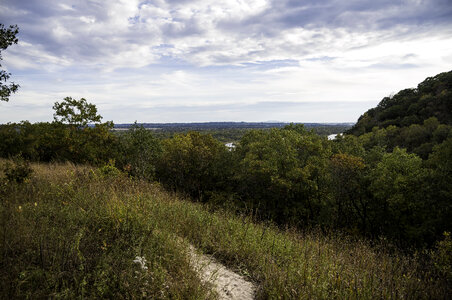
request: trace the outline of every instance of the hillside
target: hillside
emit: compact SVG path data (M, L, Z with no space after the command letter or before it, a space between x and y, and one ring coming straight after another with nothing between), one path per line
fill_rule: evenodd
M448 71L426 79L417 86L417 88L405 89L392 96L383 98L377 107L370 109L361 116L358 121L349 132L355 135L360 135L371 131L375 127L385 128L391 125L402 127L407 127L413 124L423 124L424 121L434 116L441 124L452 125L452 71Z
M27 178L11 173L8 161L1 161L6 177L1 174L1 217L0 243L2 254L0 265L0 298L45 298L52 297L182 299L212 299L217 297L210 284L203 281L190 263L190 245L213 256L224 264L240 273L257 285L256 298L261 299L315 299L338 298L346 299L395 298L446 298L450 290L433 265L392 250L383 242L371 246L365 241L331 233L325 234L315 231L281 230L270 224L256 223L252 216L237 216L224 211L213 212L209 207L180 199L161 190L158 185L131 179L111 166L96 168L76 166L69 164L36 164L32 166L33 173Z
M361 139L367 149L377 146L385 147L388 152L397 147L404 148L426 160L437 145L439 145L452 136L452 70L428 78L419 84L417 88L403 90L392 96L384 98L376 107L369 110L362 115L357 122L347 133L362 137Z

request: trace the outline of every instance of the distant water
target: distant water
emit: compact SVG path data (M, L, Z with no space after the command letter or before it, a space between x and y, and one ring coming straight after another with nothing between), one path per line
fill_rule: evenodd
M335 140L336 139L338 135L342 135L342 133L338 133L340 134L334 134L328 135L328 140Z
M236 145L234 143L230 142L231 143L226 143L225 146L230 149L232 149L236 147Z

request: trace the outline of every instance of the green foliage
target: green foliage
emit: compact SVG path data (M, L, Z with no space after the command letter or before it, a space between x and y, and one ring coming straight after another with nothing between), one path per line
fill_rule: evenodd
M388 152L392 151L396 147L402 147L426 160L429 154L431 153L435 145L442 143L452 132L452 126L439 123L438 118L432 117L423 121L422 124L412 124L406 127L398 127L391 125L385 128L374 127L370 132L362 134L358 138L362 146L368 150L376 146L385 147Z
M259 130L268 130L272 128L280 128L286 125L283 123L247 123L243 122L239 123L233 122L222 122L214 123L190 123L156 124L145 124L145 127L150 126L154 129L154 135L158 138L163 139L170 138L177 134L185 134L191 131L197 131L203 134L209 134L222 143L236 142L240 140L247 131L258 129ZM351 125L343 124L333 124L309 123L305 125L307 129L311 129L320 136L327 136L331 134L335 134L342 133L351 128Z
M29 162L25 160L20 156L16 156L11 162L7 161L5 165L2 167L5 178L8 182L22 183L26 180L28 180L33 172Z
M350 154L356 156L363 157L365 154L365 149L363 144L361 140L357 137L353 135L340 135L336 137L336 139L332 141L333 152L336 153L345 153Z
M236 158L239 164L235 174L239 187L239 193L245 202L261 210L262 214L267 217L279 222L290 222L296 224L305 223L317 217L323 205L322 201L324 189L327 184L324 172L329 152L328 147L324 147L324 140L312 132L306 131L302 125L293 125L280 129L273 129L265 131L250 131L242 138L235 152Z
M444 176L452 176L452 136L440 144L435 146L432 153L430 155L428 161L429 165L435 168L439 172L443 173Z
M122 174L122 172L118 169L115 167L115 163L114 160L110 160L109 163L103 166L98 168L98 172L102 178L103 177L113 178L120 177Z
M40 166L31 180L19 186L10 186L3 191L0 207L0 299L29 298L33 299L50 298L101 298L196 299L210 299L208 286L202 283L188 261L186 253L187 246L174 239L169 227L161 226L152 216L156 190L149 186L134 182L123 176L92 177L92 170L69 166Z
M364 177L364 171L365 165L363 159L352 155L339 153L332 156L330 162L332 189L334 193L334 197L335 201L334 205L335 211L333 223L335 226L353 228L359 226L362 232L366 232L369 221L368 219L369 199L365 198Z
M439 236L444 231L450 231L451 227L450 221L452 218L452 184L452 137L450 137L442 143L434 147L433 151L426 162L426 164L431 170L429 174L428 183L429 188L428 193L431 199L429 211L431 212L430 217L430 222L436 227L435 236Z
M70 161L76 163L88 163L96 165L101 165L108 162L112 158L116 157L117 139L110 131L112 124L110 123L97 124L93 127L78 128L70 127L64 124L58 123L38 123L32 124L27 122L0 125L0 137L3 141L0 145L0 157L8 157L20 154L26 159L37 161Z
M80 160L80 162L93 164L97 165L109 161L113 157L115 157L117 146L117 138L112 134L111 129L114 125L110 122L99 124L97 124L93 127L87 127L80 131L76 131L74 135L74 141L77 143L80 150L80 154L74 153L75 161L79 157L84 158L84 161Z
M418 85L417 89L405 89L394 95L383 99L376 108L371 109L362 115L355 126L348 132L358 135L371 131L374 126L385 127L393 125L400 127L407 127L413 124L420 124L425 120L429 118L434 117L442 124L452 125L451 101L452 93L452 71L448 71L428 78Z
M131 175L139 178L152 180L155 179L156 165L162 151L160 141L154 137L150 130L146 130L143 126L138 126L135 122L135 125L125 133L119 136L119 153L117 159L119 165Z
M418 85L417 89L405 89L394 95L383 99L376 108L372 108L362 115L353 128L347 132L362 137L365 146L368 149L376 145L387 146L387 150L390 151L397 146L405 148L410 152L415 153L425 160L432 151L433 147L446 139L450 134L452 127L452 71L428 78Z
M300 125L292 124L279 129L220 131L221 138L242 136L235 149L229 149L210 135L190 132L162 140L155 137L151 131L135 125L129 131L113 134L111 122L87 126L88 122L99 122L100 118L94 105L87 103L85 99L75 100L69 97L54 106L57 123L25 123L0 125L0 156L9 157L22 153L25 159L36 161L65 161L102 166L94 175L99 178L124 176L115 167L125 171L134 178L160 182L164 187L209 204L216 208L221 207L244 213L252 212L259 220L271 220L281 226L319 227L323 230L336 229L375 240L381 237L387 238L396 245L406 247L432 247L444 231L449 231L452 217L452 154L452 128L438 111L432 116L424 112L425 107L446 99L450 89L449 77L446 73L419 85L418 90L404 90L392 97L385 98L377 108L369 110L355 128L361 135L344 135L331 142ZM416 117L404 116L406 111L416 112Z
M400 246L432 246L444 230L450 229L451 206L450 201L452 193L448 183L452 177L452 168L449 168L450 146L447 140L435 147L429 161L424 161L418 156L396 146L392 141L399 136L400 130L394 126L375 130L359 137L347 135L330 142L305 129L302 125L291 125L281 129L255 130L248 131L238 143L236 148L229 151L210 137L194 132L163 141L162 155L158 160L156 178L167 187L187 194L197 200L207 201L217 207L226 207L243 212L253 212L260 220L271 220L282 225L290 224L299 227L314 226L341 229L353 234L359 234L374 238L384 236ZM421 126L434 133L440 126L435 118L430 118ZM449 131L446 124L440 132Z
M24 121L18 124L14 123L9 123L5 125L0 125L0 137L3 142L0 145L0 157L8 157L20 154L27 159L35 161L70 161L76 163L89 163L95 165L101 165L108 162L111 158L115 158L117 154L117 138L110 132L113 126L113 122L100 123L93 126L86 126L88 122L94 121L99 122L102 116L97 115L97 110L93 104L88 104L83 98L79 101L67 97L64 102L55 104L56 114L61 117L61 121L69 122L69 124L63 124L62 122L44 123L38 123L32 124L28 121ZM80 111L76 112L78 108Z
M2 24L0 24L0 63L2 59L1 51L6 49L13 44L17 44L18 40L16 36L18 35L19 30L17 25L11 25L7 28ZM18 90L19 85L12 82L8 85L7 82L12 74L0 69L0 101L9 101L10 95ZM1 63L0 67L2 67Z
M402 298L443 299L450 295L450 285L420 261L396 251L390 252L385 251L386 244L381 244L378 250L369 246L365 241L338 234L322 234L317 231L280 230L274 225L254 223L251 217L240 217L224 211L212 212L205 206L177 199L148 183L124 177L92 177L90 169L66 165L36 165L33 179L20 186L12 186L2 194L7 201L0 202L0 248L2 252L0 259L0 297L5 299L20 298L97 298L214 299L210 285L201 282L192 267L187 249L189 243L206 253L211 254L228 266L240 272L258 285L256 299L341 299Z
M392 238L398 241L408 242L410 244L421 241L425 241L427 236L431 233L429 220L424 218L424 213L428 211L429 199L423 192L423 183L428 179L426 178L427 172L422 167L422 160L414 154L409 154L403 149L395 148L393 152L384 154L381 161L370 171L369 178L370 182L369 189L374 198L374 206L371 211L372 215L371 217L373 226L378 226L384 235Z
M399 130L394 125L381 129L376 128L371 132L358 137L347 135L330 142L299 125L288 126L282 129L254 130L247 132L234 149L228 149L209 135L192 132L161 141L155 138L149 130L137 127L119 135L111 134L109 124L98 124L93 127L78 128L55 122L31 124L27 123L0 125L0 153L4 158L22 153L25 159L37 161L70 161L74 163L87 163L103 167L101 173L115 175L116 166L136 178L159 181L167 188L219 207L226 207L243 213L252 211L262 220L272 220L281 225L289 224L297 227L315 226L338 229L375 238L384 235L399 246L432 246L444 231L450 230L452 188L449 183L452 179L451 138L442 141L449 133L448 125L441 126L432 118L422 124L438 134L440 143L434 147L427 161L416 156L389 143ZM105 166L111 159L117 163Z
M386 199L393 197L406 197L410 196L406 193L406 189L410 185L409 180L415 180L422 172L422 160L414 154L409 154L403 149L396 148L392 153L388 153L384 155L381 161L373 171L375 173L372 177L374 180L373 184L375 185L374 189L377 196Z
M272 129L269 131L252 131L246 134L240 142L237 149L237 153L240 163L236 177L240 185L241 195L250 202L261 209L263 213L267 214L273 219L277 219L282 218L284 208L289 208L288 202L293 202L295 197L291 197L292 192L298 187L298 182L294 181L300 178L307 177L303 173L302 167L297 158L297 152L295 146L298 137L296 133L292 131L283 131L276 129Z
M157 175L164 185L171 189L188 194L196 199L206 196L206 192L211 192L217 189L224 188L229 174L231 165L230 160L230 154L225 145L217 141L210 135L203 135L197 132L190 132L187 134L179 134L170 139L164 140L162 144L163 150L157 166Z
M53 109L55 110L54 117L55 122L65 123L79 127L85 126L89 123L97 123L101 121L102 117L97 114L97 109L94 104L88 103L86 99L82 98L80 100L72 99L71 97L67 97L61 102L55 102Z

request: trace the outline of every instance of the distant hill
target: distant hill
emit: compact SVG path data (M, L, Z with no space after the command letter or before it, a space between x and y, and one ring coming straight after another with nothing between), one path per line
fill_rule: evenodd
M435 77L429 77L422 82L415 88L405 89L392 96L383 98L377 107L370 109L361 116L358 121L348 132L355 135L361 135L368 132L371 132L374 127L386 128L391 125L399 127L408 127L413 124L423 124L425 120L435 117L440 124L452 125L452 71L437 74Z
M138 123L139 126L143 126L144 128L168 130L178 131L191 130L199 131L208 130L235 129L255 129L278 128L291 124L286 122L270 121L266 122L204 122L182 123ZM345 127L350 127L355 123L294 123L297 124L304 124L306 128L327 127L336 127L340 126ZM135 124L115 124L113 128L118 129L130 128Z
M167 138L179 133L185 133L191 131L196 131L211 134L220 141L225 143L237 141L248 131L252 129L259 130L263 130L273 128L283 128L291 123L280 122L274 121L276 122L208 122L186 123L140 123L135 125L142 126L149 130L153 130L154 135L160 138ZM303 124L306 129L311 130L320 135L325 136L342 133L351 128L354 123L294 123L297 124ZM113 130L120 132L125 131L133 127L135 124L115 124Z

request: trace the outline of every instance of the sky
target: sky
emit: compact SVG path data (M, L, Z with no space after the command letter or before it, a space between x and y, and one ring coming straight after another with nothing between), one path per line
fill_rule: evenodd
M6 102L0 102L0 123L28 120L32 122L51 121L53 117L52 105L68 96L78 99L83 98L96 105L104 121L111 120L116 123L147 122L276 121L287 122L355 122L362 113L378 104L381 99L405 88L412 88L427 77L452 70L452 0L226 0L109 0L0 0L0 24L19 26L19 43L2 52L2 68L11 73L11 80L21 85L19 91Z

